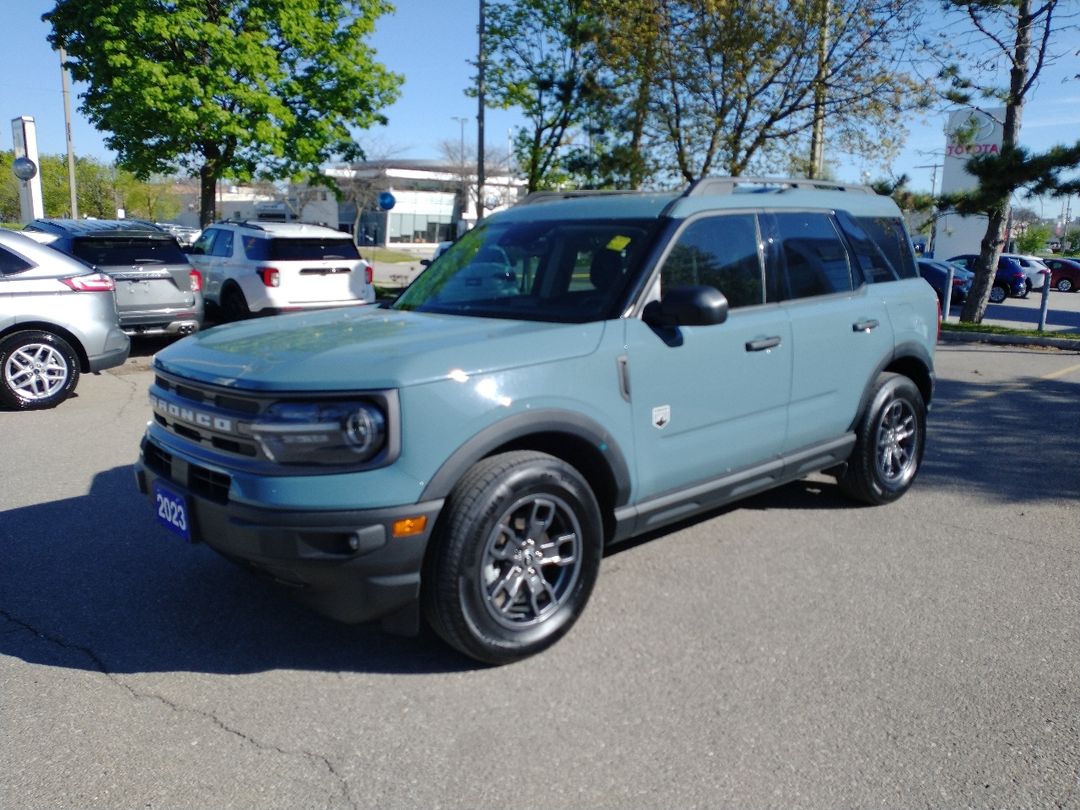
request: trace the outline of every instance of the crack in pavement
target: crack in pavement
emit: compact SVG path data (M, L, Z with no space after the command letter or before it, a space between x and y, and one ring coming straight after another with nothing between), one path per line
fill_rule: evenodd
M108 681L128 693L133 699L155 701L175 712L190 715L207 720L224 732L234 736L256 749L291 756L297 756L322 765L337 783L340 793L350 808L359 807L351 793L347 779L340 773L327 756L301 749L289 750L276 745L262 742L240 730L229 725L213 713L176 703L158 694L138 690L109 671L103 660L89 647L74 643L38 628L0 608L0 618L55 646L80 653L85 656Z

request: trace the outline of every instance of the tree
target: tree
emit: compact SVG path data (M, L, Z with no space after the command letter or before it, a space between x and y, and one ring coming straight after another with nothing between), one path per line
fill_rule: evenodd
M690 182L721 168L733 176L786 163L792 154L806 154L816 115L828 121L833 148L867 156L887 155L897 146L896 121L902 112L924 102L924 96L906 69L905 43L918 23L915 4L901 0L767 0L753 4L722 0L686 0L671 3L654 0L660 7L660 80L652 99L653 117L679 176ZM813 174L808 161L802 161L803 172Z
M596 97L608 91L601 79L601 65L595 45L596 20L585 0L511 0L487 4L485 32L486 97L494 107L519 107L529 125L518 131L514 146L516 157L526 176L528 192L558 184L561 153L571 128L584 120Z
M1054 57L1052 49L1058 0L1043 0L1040 6L1028 0L946 0L943 7L965 25L961 31L947 28L948 47L976 57L946 62L939 75L946 83L946 97L950 102L972 106L983 100L1005 105L1001 153L977 155L969 160L966 168L979 182L974 191L942 197L938 205L966 215L986 215L987 221L971 291L961 311L961 321L979 323L984 317L997 264L1004 245L1009 204L1013 193L1024 187L1031 195L1073 193L1080 189L1080 182L1064 182L1060 173L1080 164L1080 140L1074 147L1056 147L1042 154L1034 154L1019 145L1023 107L1035 88L1043 66ZM1000 58L1008 69L1008 81L1003 87L987 65Z
M215 191L217 179L227 175L246 180L258 174L277 179L317 173L319 166L339 156L352 156L357 151L349 128L365 128L386 120L379 111L395 100L400 79L375 61L366 40L379 16L393 9L385 0L95 0L57 0L55 8L42 17L53 26L49 39L54 48L65 47L73 79L88 83L80 108L96 126L109 134L105 143L118 154L118 163L141 178L182 169L200 177L200 222L205 226L215 218Z

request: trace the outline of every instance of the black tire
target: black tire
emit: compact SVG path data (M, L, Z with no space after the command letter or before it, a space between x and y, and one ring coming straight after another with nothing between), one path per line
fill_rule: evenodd
M563 636L582 613L598 574L604 538L599 507L589 485L573 467L548 454L517 450L488 458L475 465L461 480L449 497L425 567L422 600L427 621L445 642L466 655L484 663L505 664L540 652Z
M1057 283L1056 287L1059 292L1075 292L1075 287L1070 278L1061 278Z
M856 444L838 483L842 492L853 499L874 505L889 503L901 497L911 486L917 475L924 451L926 407L919 388L906 376L884 372L879 377L869 405L856 430Z
M1026 297L1032 290L1032 284L1031 280L1026 278L1025 281L1025 292L1022 297Z
M994 284L991 289L989 300L992 303L1002 303L1008 296L1008 290L1004 285L998 284Z
M243 292L235 283L229 283L223 290L221 296L221 310L226 320L233 321L246 319L251 317L251 312Z
M53 333L35 330L12 333L0 342L0 403L20 410L45 409L54 407L71 395L78 383L80 368L78 357L68 342Z

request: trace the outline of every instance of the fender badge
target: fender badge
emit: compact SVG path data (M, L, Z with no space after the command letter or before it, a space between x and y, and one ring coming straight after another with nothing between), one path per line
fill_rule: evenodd
M652 411L652 423L655 428L659 429L663 429L669 424L671 417L671 409L670 405L664 405L662 406L654 407Z

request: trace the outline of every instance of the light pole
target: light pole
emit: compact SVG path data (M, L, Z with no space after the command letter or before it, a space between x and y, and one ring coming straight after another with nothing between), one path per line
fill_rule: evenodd
M460 235L464 229L464 216L468 209L468 174L465 150L465 128L468 118L463 116L452 116L451 118L460 124L460 140L459 163L461 204L459 218L457 225L457 234Z
M479 39L477 87L478 95L478 114L477 118L478 126L477 153L477 222L484 217L484 193L485 177L484 154L484 123L485 101L485 55L484 51L485 29L485 0L479 0L479 16L478 35Z
M70 201L71 219L79 219L76 183L75 159L72 135L70 100L68 84L68 71L66 65L66 50L61 46L59 53L61 69L62 97L63 101L67 152L67 161Z

